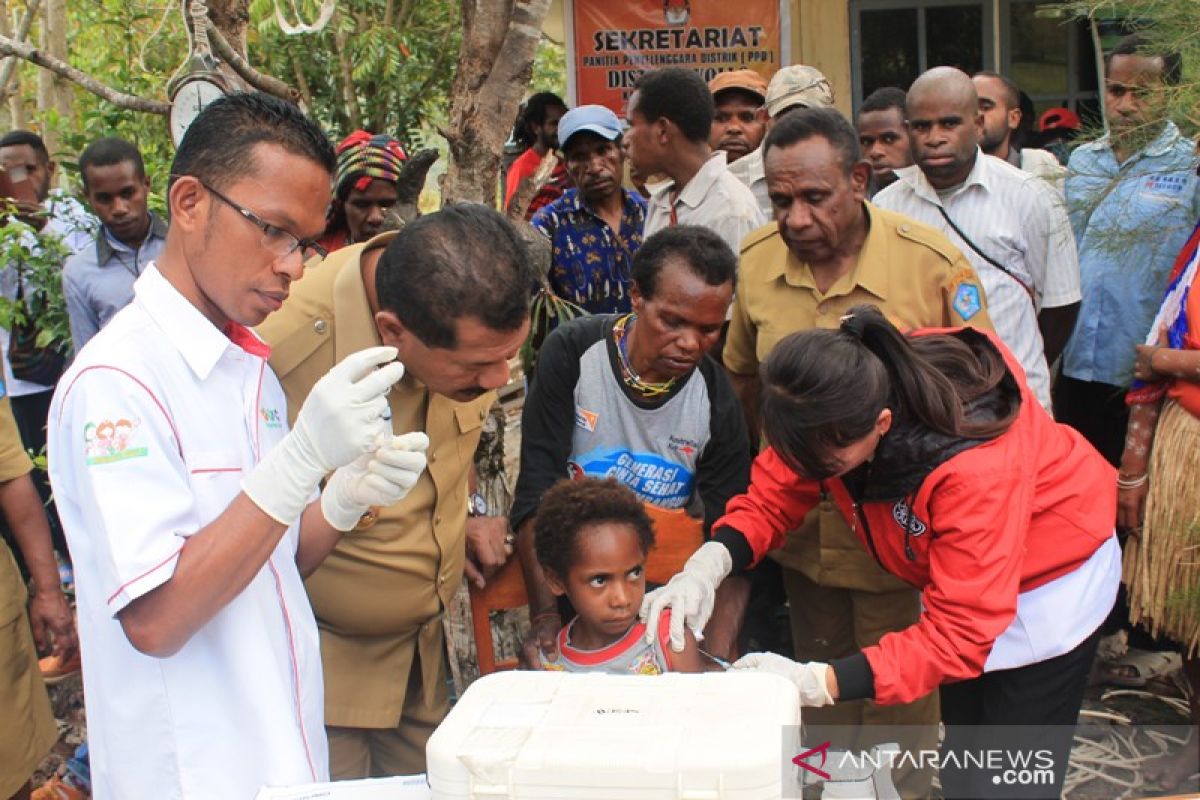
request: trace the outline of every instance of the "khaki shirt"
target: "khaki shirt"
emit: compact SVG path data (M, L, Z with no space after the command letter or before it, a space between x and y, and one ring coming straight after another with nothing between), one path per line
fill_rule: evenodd
M11 409L8 397L0 396L0 483L5 483L29 473L34 466L23 446ZM14 564L7 544L0 538L0 628L25 612L27 598L26 588ZM0 389L4 385L0 375Z
M469 403L459 403L429 391L408 373L391 391L392 428L398 433L421 430L429 436L428 468L402 502L380 511L378 521L366 529L349 532L305 583L320 627L327 726L391 729L399 723L413 657L419 657L426 704L432 705L436 682L443 679L444 640L441 614L460 584L464 565L468 475L484 420L496 396L491 392ZM366 243L342 248L309 269L293 286L288 302L257 329L272 348L270 363L284 387L292 422L314 383L348 354L381 343L370 310L359 262L363 251L385 246L396 234L386 232Z
M980 279L964 256L937 230L865 202L870 228L854 269L842 277L824 294L818 291L810 267L789 251L774 222L750 234L742 244L732 317L723 356L726 367L734 374L754 375L774 346L790 333L815 328L835 329L852 306L873 303L900 329L969 326L992 330ZM777 560L822 585L878 592L890 591L908 586L882 569L857 540L831 501L823 501L799 530L790 533L781 548L772 554Z

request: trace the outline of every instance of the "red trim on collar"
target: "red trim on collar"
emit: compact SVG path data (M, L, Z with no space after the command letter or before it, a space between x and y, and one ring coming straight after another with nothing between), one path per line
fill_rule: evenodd
M569 644L569 633L576 620L572 620L569 624L560 630L559 641L560 652L568 656L570 660L581 666L595 666L603 663L625 652L636 643L637 639L645 634L646 627L645 623L637 622L617 641L599 650L583 650Z
M228 321L222 331L233 343L248 353L266 359L271 356L271 347L257 337L247 328L233 321Z

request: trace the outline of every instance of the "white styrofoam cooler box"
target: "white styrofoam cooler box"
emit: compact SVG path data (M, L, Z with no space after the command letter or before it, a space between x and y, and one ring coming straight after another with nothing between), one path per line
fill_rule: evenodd
M753 672L624 676L548 672L502 672L483 677L471 685L427 743L427 774L435 800L533 799L576 800L776 800L783 794L783 753L799 753L800 703L796 686L779 676Z

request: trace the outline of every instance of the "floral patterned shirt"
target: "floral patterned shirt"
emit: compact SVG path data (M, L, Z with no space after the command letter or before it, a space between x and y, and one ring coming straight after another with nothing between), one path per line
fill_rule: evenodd
M532 225L546 235L552 242L552 261L548 280L554 293L594 314L628 312L631 307L628 292L633 255L642 243L647 203L638 193L622 190L624 201L619 233L615 231L584 203L577 189L569 189L562 197L539 210L531 220Z

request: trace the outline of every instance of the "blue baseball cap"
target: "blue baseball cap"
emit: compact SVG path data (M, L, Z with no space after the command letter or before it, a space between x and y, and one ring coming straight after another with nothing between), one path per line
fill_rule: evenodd
M612 142L622 136L622 127L615 113L605 106L592 104L580 106L566 112L558 122L558 137L561 148L565 148L571 137L580 132L590 132Z

